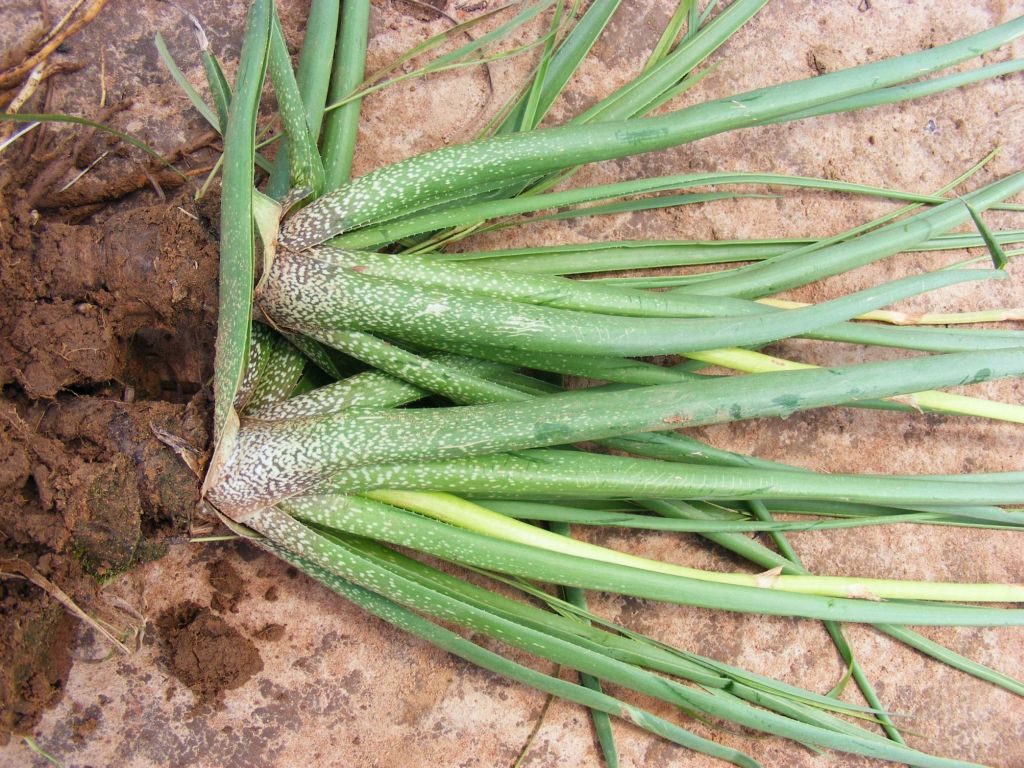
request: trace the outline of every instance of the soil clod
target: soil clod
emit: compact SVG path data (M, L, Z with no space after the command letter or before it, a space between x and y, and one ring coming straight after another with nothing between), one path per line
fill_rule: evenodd
M264 667L254 644L209 609L189 600L171 608L158 617L155 627L166 652L166 662L171 673L194 693L198 704L220 704L225 691L238 688Z

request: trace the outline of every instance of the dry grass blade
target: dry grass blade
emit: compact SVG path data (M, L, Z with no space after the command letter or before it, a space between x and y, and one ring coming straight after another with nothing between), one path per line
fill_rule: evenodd
M19 64L0 74L0 89L9 88L17 84L40 63L45 61L61 44L94 19L107 4L107 0L93 0L78 18L54 34L50 35L41 49ZM57 27L63 26L63 18Z

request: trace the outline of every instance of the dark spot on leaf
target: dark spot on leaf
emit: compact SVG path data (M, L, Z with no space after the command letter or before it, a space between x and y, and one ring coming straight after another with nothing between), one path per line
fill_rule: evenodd
M784 394L772 400L775 405L779 406L786 412L791 412L795 410L799 407L801 399L798 395L788 394Z
M980 369L972 376L967 378L964 382L965 384L969 384L981 382L989 380L992 375L992 370L987 367Z

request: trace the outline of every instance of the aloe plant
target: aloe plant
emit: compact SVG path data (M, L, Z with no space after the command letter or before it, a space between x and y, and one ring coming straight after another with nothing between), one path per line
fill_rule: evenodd
M1024 585L935 583L813 575L805 570L783 534L803 524L773 521L774 510L819 515L821 527L914 523L1020 529L1024 518L1006 507L1024 503L1022 473L885 477L824 475L721 451L676 433L677 429L838 405L933 410L1024 423L1022 406L938 392L943 387L1024 375L1022 332L867 325L857 321L901 299L970 280L1002 279L1012 232L991 232L980 216L1024 189L1022 172L953 198L770 174L703 174L552 191L578 165L671 147L726 131L891 103L1024 68L1017 60L950 77L935 74L1024 35L1024 18L925 51L645 118L699 78L696 68L764 5L763 0L736 0L716 14L683 1L640 77L562 127L537 127L616 7L596 1L573 27L563 2L526 6L504 29L551 12L533 79L492 124L494 136L420 155L349 180L360 98L377 86L360 86L368 7L364 0L315 0L299 68L293 72L272 0L253 0L234 89L211 88L224 134L221 305L215 380L215 449L203 490L206 501L231 527L369 611L481 666L590 708L607 763L618 762L606 716L620 717L671 741L740 766L758 762L603 692L603 680L697 713L824 748L920 766L967 765L908 748L843 637L840 622L865 622L965 672L1024 695L1023 685L905 629L903 625L1019 626L1024 610L959 603L1024 603ZM742 243L713 263L753 262L655 293L638 283L575 281L560 274L687 262L687 250L675 244L642 243L446 256L442 249L473 231L514 224L518 215L572 206L571 216L666 205L666 199L613 203L625 196L672 191L671 204L698 204L750 184L835 190L905 201L900 217L817 242ZM580 589L601 590L694 606L823 620L869 705L863 709L655 642L590 613ZM897 280L808 307L779 303L772 295L909 250L941 247L962 223L974 223L997 269L954 269ZM764 573L719 573L663 563L574 540L567 523L698 532L761 567ZM767 357L755 348L794 336L921 350L938 355L817 369ZM275 91L284 133L264 192L256 188L256 118L267 69ZM452 624L573 668L585 676L580 686L530 670L449 630ZM513 600L399 554L395 546L439 557L505 582L546 606ZM432 70L474 62L484 43L436 59ZM549 374L580 374L605 384L569 392ZM638 357L685 354L691 361L660 368ZM757 373L722 378L701 371L706 363ZM838 716L853 714L884 727L884 737ZM771 532L774 551L741 535L752 530ZM577 449L584 440L627 455L607 456ZM538 587L539 583L565 588L565 601Z

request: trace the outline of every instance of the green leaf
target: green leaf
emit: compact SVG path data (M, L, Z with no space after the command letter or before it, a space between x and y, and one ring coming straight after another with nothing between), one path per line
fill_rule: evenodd
M364 76L370 5L369 0L344 0L341 24L338 35L338 42L328 98L332 104L346 97L358 87ZM324 129L323 144L323 154L326 176L326 190L335 190L350 178L362 100L357 99L327 113Z
M195 109L200 113L210 126L220 134L224 124L199 95L181 71L169 51L161 34L157 32L154 39L159 57L166 67L177 85L182 89Z
M545 70L537 79L538 87L533 119L527 123L532 128L539 124L602 33L611 17L619 6L621 0L595 0L576 24L551 58ZM513 107L496 132L500 134L514 131L522 124L526 108L525 94Z
M668 55L663 57L642 74L574 119L574 123L621 120L644 114L655 104L661 103L667 95L678 89L681 82L688 78L697 66L728 40L745 24L765 6L767 0L735 0L706 26L701 20L698 29L689 29L685 39Z
M502 136L472 144L442 148L374 171L312 204L290 220L283 234L283 242L300 250L367 223L425 209L441 201L450 202L554 171L582 164L671 147L723 132L758 125L831 101L895 85L979 55L984 50L999 47L1024 33L1024 17L990 30L922 52L701 104L656 118L572 126Z
M708 379L692 382L623 390L567 393L529 401L451 408L427 408L390 411L344 411L319 420L304 421L300 429L288 422L263 423L240 431L238 449L233 455L231 484L218 489L215 502L225 511L264 506L281 497L314 487L347 468L365 466L373 483L373 464L448 459L607 438L619 435L769 416L789 415L797 410L1024 374L1024 350L1005 350L1001 352L958 353L835 368L823 368ZM985 492L1014 496L1014 483L992 483ZM264 465L281 468L270 478L258 469ZM387 475L380 475L375 487L387 486ZM949 483L949 493L958 494L958 483Z
M324 189L324 169L309 122L305 105L292 70L290 58L277 14L275 9L272 14L268 61L271 78L277 96L279 109L287 141L279 144L279 152L286 153L288 175L284 174L284 165L276 164L268 185L268 194L276 199L282 197L289 189L309 189L314 196L318 196Z
M658 64L666 55L673 46L683 26L689 19L688 30L688 35L697 33L694 14L697 10L695 0L680 0L668 23L663 30L643 69L644 74Z
M255 0L249 11L239 67L225 135L224 174L222 201L220 287L220 299L214 381L215 400L214 433L215 454L207 478L207 484L217 477L222 460L237 432L238 418L232 403L244 377L247 362L251 322L255 251L253 213L255 129L259 100L265 75L272 6L270 0Z
M1006 255L995 235L983 220L978 210L969 203L965 201L964 203L977 229L990 253L994 267L997 269L1002 269L1006 267L1008 260Z

